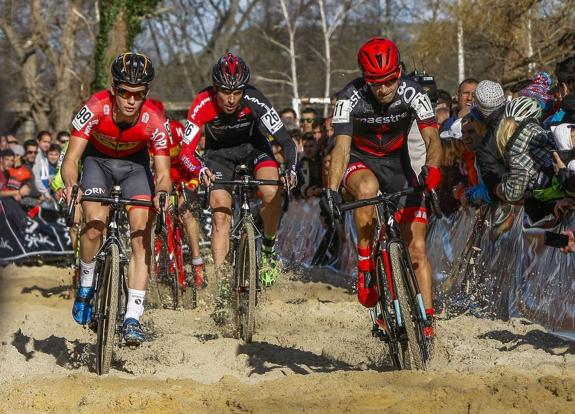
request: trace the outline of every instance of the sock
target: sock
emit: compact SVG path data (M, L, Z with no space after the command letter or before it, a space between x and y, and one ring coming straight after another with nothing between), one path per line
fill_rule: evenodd
M88 263L83 262L85 261L80 260L80 287L93 287L94 272L95 266L95 261Z
M142 315L144 311L144 305L145 291L133 289L128 288L128 296L127 307L125 316L124 320L131 318L139 320Z
M372 271L376 267L372 266L371 253L371 248L369 247L363 248L359 246L357 250L358 252L358 270L362 272Z
M272 236L264 235L262 243L262 250L267 253L273 253L275 249L274 250L275 244L275 235Z
M204 262L201 256L199 257L193 257L192 260L192 265L197 266L201 266L205 263Z

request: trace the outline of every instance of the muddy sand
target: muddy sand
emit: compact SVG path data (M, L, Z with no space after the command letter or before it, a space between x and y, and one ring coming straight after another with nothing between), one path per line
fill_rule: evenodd
M137 349L121 348L116 353L110 374L99 378L94 372L95 334L75 324L71 317L70 270L51 267L9 267L0 270L0 413L194 413L198 412L267 413L372 413L575 413L575 344L550 335L540 326L521 319L505 321L480 319L467 315L443 315L438 322L434 359L428 372L393 371L382 343L371 337L368 314L349 291L349 283L345 278L320 270L286 274L273 289L265 291L257 312L257 331L251 344L225 337L209 317L212 300L209 292L200 292L198 309L190 310L148 309L143 320L149 341Z

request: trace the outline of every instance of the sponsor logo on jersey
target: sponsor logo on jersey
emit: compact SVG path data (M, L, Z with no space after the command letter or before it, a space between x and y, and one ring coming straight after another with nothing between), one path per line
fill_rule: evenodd
M142 116L142 122L144 123L148 123L148 122L150 118L150 116L148 112L144 112Z
M155 149L167 149L168 145L166 137L166 133L162 131L158 128L156 128L151 137L151 140Z
M191 117L192 120L195 120L197 115L200 110L206 103L210 101L211 97L209 96L208 96L205 98L196 105L193 110Z
M406 111L396 115L392 114L388 116L369 117L357 118L357 120L363 123L370 124L388 124L398 122L403 118L407 118L410 114Z
M270 109L268 105L265 103L260 101L258 98L250 96L246 93L244 94L244 98L267 110L269 110Z
M107 104L103 106L103 112L105 115L109 115L110 113L110 105Z
M107 148L119 152L130 151L139 147L139 146L143 146L144 142L140 141L126 142L119 142L115 137L102 134L100 132L94 131L93 137L98 143Z

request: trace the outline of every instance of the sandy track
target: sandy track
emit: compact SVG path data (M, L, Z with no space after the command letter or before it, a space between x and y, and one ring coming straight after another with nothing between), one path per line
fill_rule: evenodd
M0 272L0 412L123 412L128 409L137 412L376 412L495 412L575 412L575 343L563 341L546 333L540 326L516 319L509 322L485 320L463 315L439 321L436 357L429 372L393 372L380 344L369 334L367 313L348 292L346 280L316 270L296 279L286 277L266 294L258 312L258 325L253 344L246 345L234 339L224 337L209 317L210 307L202 302L198 309L173 311L156 309L147 310L144 321L150 340L137 350L123 349L117 351L112 373L103 379L93 373L94 334L74 324L70 314L71 301L68 295L69 271L49 267L35 268L7 267ZM205 292L200 298L208 302Z

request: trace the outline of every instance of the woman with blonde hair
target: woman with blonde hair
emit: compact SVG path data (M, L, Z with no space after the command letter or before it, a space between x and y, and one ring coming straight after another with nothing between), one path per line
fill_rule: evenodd
M537 101L529 97L518 97L507 103L504 116L498 127L496 137L497 146L504 159L505 169L501 182L497 188L497 196L508 203L519 203L529 196L531 191L545 185L550 180L541 180L542 176L548 176L551 165L551 152L553 148L548 131L544 130L538 122L542 114L541 107Z

